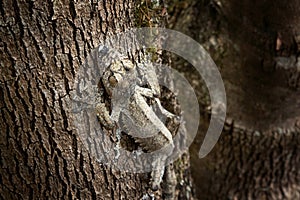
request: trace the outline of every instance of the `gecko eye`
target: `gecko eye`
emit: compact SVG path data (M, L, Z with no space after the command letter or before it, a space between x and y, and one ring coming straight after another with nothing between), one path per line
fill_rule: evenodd
M118 82L116 78L117 77L111 76L109 78L109 82L112 87L115 87L116 86Z

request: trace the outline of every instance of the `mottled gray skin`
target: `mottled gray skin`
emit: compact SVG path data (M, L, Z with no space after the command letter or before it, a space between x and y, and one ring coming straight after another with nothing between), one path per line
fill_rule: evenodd
M160 149L168 144L171 144L167 151L168 152L163 152L154 158L151 175L151 187L154 191L159 188L165 171L165 161L172 152L174 146L171 132L168 129L163 122L164 119L177 117L162 107L159 99L160 95L160 88L155 70L152 64L146 63L148 62L139 63L135 66L126 56L120 58L120 60L114 62L105 70L101 79L106 92L111 100L111 115L104 103L99 102L96 106L96 110L99 121L105 128L111 129L118 125L118 127L129 135L133 137L140 146L144 152L152 152ZM147 104L147 99L154 103L150 106ZM154 108L159 111L160 115L154 112ZM122 122L122 128L119 122Z

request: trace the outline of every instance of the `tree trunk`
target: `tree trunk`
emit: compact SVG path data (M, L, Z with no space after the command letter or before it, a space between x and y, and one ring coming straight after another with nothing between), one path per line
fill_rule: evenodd
M210 53L220 70L225 84L227 99L227 123L216 147L205 159L199 160L197 154L202 138L201 134L206 131L208 119L202 121L202 127L199 132L199 136L191 150L191 161L196 188L199 199L300 199L300 151L299 146L300 140L299 107L300 103L299 80L300 75L299 54L300 12L299 1L272 1L205 0L201 1L187 1L174 7L173 13L178 15L170 20L174 28L184 32L200 42ZM190 78L192 83L199 83L201 77L197 77L189 70L190 66L186 67L179 63L176 67L181 70ZM204 109L209 102L204 101L207 97L206 89L200 84L196 84L195 87Z
M99 164L83 145L76 131L76 127L72 123L71 112L69 108L70 96L73 89L74 80L80 67L92 49L96 48L104 38L118 32L124 31L136 25L135 6L133 0L97 1L34 1L10 0L8 1L0 1L1 17L0 23L1 70L0 78L1 94L1 115L0 126L1 130L0 195L4 199L131 199L150 198L149 187L149 173L139 174L132 174L113 170L108 166ZM190 194L189 161L188 154L184 154L176 169L178 182L177 187L177 195L183 199L188 199L187 194ZM163 191L153 193L157 199L161 199Z

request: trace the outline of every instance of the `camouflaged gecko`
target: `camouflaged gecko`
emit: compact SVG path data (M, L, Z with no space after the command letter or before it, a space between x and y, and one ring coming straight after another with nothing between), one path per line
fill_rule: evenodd
M164 152L158 157L154 159L151 176L151 187L154 191L158 189L164 173L164 164L167 158L172 152L173 147L174 147L171 133L163 122L166 118L178 120L179 117L164 109L159 99L160 95L160 88L155 70L151 63L143 62L135 65L125 56L119 55L117 60L113 61L104 72L101 78L102 83L111 101L111 113L110 115L106 105L102 102L97 103L96 108L97 114L99 121L105 128L110 129L116 127L127 133L128 135L132 136L142 149L144 152L152 152L160 149L169 144L168 152ZM151 107L147 102L151 102Z

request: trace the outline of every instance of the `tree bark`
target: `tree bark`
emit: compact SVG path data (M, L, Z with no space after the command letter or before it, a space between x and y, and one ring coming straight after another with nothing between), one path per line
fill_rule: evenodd
M171 19L172 27L189 35L201 43L209 52L220 69L225 85L227 97L227 123L219 141L213 151L205 159L199 160L197 154L209 120L203 112L202 125L199 135L191 149L191 161L196 188L199 199L300 199L300 153L299 144L300 140L299 107L299 68L294 60L292 66L283 68L279 66L276 60L286 58L285 63L293 56L299 59L299 51L300 13L299 1L246 1L226 0L216 1L205 0L201 1L186 1L173 9L173 13L178 15ZM191 72L190 66L179 63L175 67L184 72L196 89L203 110L210 104L207 100L207 92L200 79Z
M2 199L139 199L149 193L149 173L139 174L132 174L112 170L109 166L100 164L89 153L83 145L76 131L76 127L72 123L71 112L69 108L70 97L78 70L92 49L96 48L105 37L128 29L136 25L135 6L133 0L97 1L36 1L8 0L10 1L0 1L1 20L0 45L1 50L0 99L1 116L0 125L1 131L0 194ZM190 193L189 163L188 153L181 158L182 163L177 165L177 180L185 180L177 185L177 195L184 199L189 198L185 195ZM153 195L158 199L162 198L161 191Z

